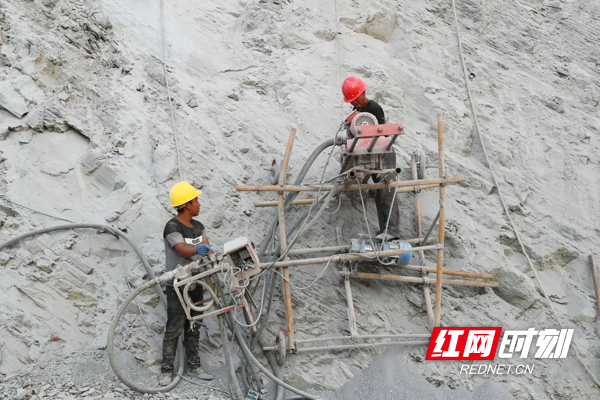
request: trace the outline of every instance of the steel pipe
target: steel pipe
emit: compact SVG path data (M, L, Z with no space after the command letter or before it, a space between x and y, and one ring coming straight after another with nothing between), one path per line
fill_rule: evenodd
M379 137L378 136L374 136L376 137L373 137L367 149L367 152L371 153Z
M448 275L481 279L485 279L492 280L494 277L490 274L469 272L467 271L457 271L455 270L443 269L442 272L444 275ZM389 265L385 265L386 267L419 272L422 272L424 266L408 265L404 265L393 264ZM437 268L425 267L426 274L437 272ZM381 264L374 262L358 262L361 264L366 264L371 265L380 266Z
M360 260L366 258L373 258L377 256L382 257L395 256L403 254L406 252L422 250L438 250L441 246L437 244L433 245L425 246L403 250L393 250L381 251L377 253L373 252L363 253L359 255L354 254L338 255L334 256L296 260L283 261L272 263L260 263L260 269L306 265L319 264L323 264L329 262L330 260L335 262L340 261L349 261Z
M393 145L397 139L399 135L394 135L391 139L391 140L388 144L385 149L388 150L390 150Z
M332 247L313 248L309 248L295 249L288 251L287 255L300 255L314 253L322 253L331 252L338 253L347 252L350 248L350 246L330 246Z
M330 191L335 187L331 185L286 185L282 187L278 185L236 185L236 191L279 191L281 190L290 192L311 191ZM440 178L435 178L424 180L413 180L397 182L397 187L403 187L434 185L438 186L441 185L454 184L464 182L466 178L463 176L454 176L456 177ZM345 187L339 187L337 191L351 191L388 188L391 185L383 182L378 183L361 185L349 185ZM392 182L391 186L396 186L396 182Z
M385 280L392 281L415 283L427 283L437 285L437 280L433 278L424 278L403 276L391 275L383 275L367 273L351 273L349 278L360 279ZM498 287L498 283L494 281L489 282L485 282L466 280L455 280L441 279L441 285L467 286L484 287ZM339 276L345 276L344 272L339 272Z
M415 192L422 190L430 189L439 187L438 183L437 184L430 185L407 187L403 187L396 189L396 194ZM288 205L310 205L315 203L316 199L301 199L299 200L295 200ZM274 207L278 206L278 201L264 201L262 202L255 202L254 205L256 207ZM351 198L346 197L339 199L338 197L337 202L349 202L355 200ZM370 195L365 195L362 199L370 199L376 196ZM319 203L323 203L325 201L320 199Z
M358 136L355 136L352 142L350 147L348 149L348 154L353 152L354 149L358 141Z
M305 254L318 253L335 252L344 253L349 251L350 246L346 245L337 246L314 248L307 248L295 249L288 251L287 255L301 255ZM422 239L416 238L408 239L402 241L406 242L412 245L421 245L420 243ZM437 239L429 238L427 241L430 243Z
M395 180L398 175L400 174L401 170L401 168L395 168L395 170L388 173L382 178L383 181L389 183L394 180Z

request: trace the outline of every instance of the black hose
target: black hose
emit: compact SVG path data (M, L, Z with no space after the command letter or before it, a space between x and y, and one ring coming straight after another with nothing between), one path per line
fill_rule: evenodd
M235 330L235 334L238 338L238 342L240 345L242 351L247 359L253 362L262 372L279 385L286 389L304 397L310 400L317 400L316 397L304 392L299 389L295 388L281 380L276 377L264 367L260 363L254 356L248 348L243 339L239 330Z
M153 285L166 311L167 308L167 301L159 283L151 283L156 281L156 276L148 262L146 257L138 246L123 232L111 226L102 224L81 223L69 224L39 229L20 235L6 242L0 244L0 250L29 237L60 230L76 229L80 228L97 229L104 231L117 236L125 240L131 247L138 256L151 279L148 283L141 286L147 288ZM170 385L160 389L148 389L140 387L129 381L119 370L116 363L111 362L111 366L116 375L125 384L129 387L140 392L153 393L161 392L170 390L178 385L185 368L185 358L181 341L178 341L178 353L182 355L179 359L180 361L177 375ZM128 305L137 295L132 294L128 298L129 300L123 304ZM112 347L108 345L109 359ZM117 321L120 315L113 321ZM123 381L123 377L127 382ZM139 288L134 293L138 292ZM116 322L115 327L116 331Z
M224 354L226 363L227 371L228 369L230 387L232 387L233 397L238 400L244 400L245 397L242 393L238 383L237 378L235 374L235 369L232 358L231 353L231 349L228 337L226 330L224 319L222 314L218 316L219 326L222 338ZM214 292L211 290L209 290L213 296L214 296Z
M278 385L292 392L305 397L310 400L317 400L317 398L298 389L286 383L281 379L275 376L264 367L260 363L254 356L246 344L239 329L236 329L233 319L227 312L225 320L229 320L230 328L236 338L236 340L245 358L253 363L266 375ZM220 307L223 307L223 304L227 304L224 300L224 294L219 281L215 279L213 282L215 283L222 298L220 298L214 294L214 291L210 290L213 297Z
M269 274L266 280L265 285L270 286L269 293L267 309L264 315L260 325L257 329L256 333L254 333L249 347L252 349L258 340L262 332L268 324L268 319L273 301L272 297L276 281L274 276L275 272L271 271L266 272Z
M127 297L117 312L109 329L107 344L107 351L110 364L116 376L127 386L133 390L143 393L157 393L170 391L177 386L181 379L181 375L183 375L185 364L185 358L182 351L179 351L180 355L181 353L179 370L177 375L169 385L159 388L145 388L136 384L128 379L119 369L118 366L114 351L114 338L119 319L133 299L145 290L158 283L158 279L156 278L140 286ZM181 350L181 341L178 346L178 349Z
M283 374L277 362L275 355L271 351L263 352L272 369L274 374L279 380L283 380ZM276 384L276 400L281 400L285 394L285 390L281 385ZM265 347L261 339L259 339L258 342L261 349Z
M64 230L82 228L87 228L105 230L114 235L116 235L124 239L132 248L139 257L151 280L156 277L145 256L139 248L131 239L120 230L108 225L87 223L79 223L77 224L73 224L61 225L35 230L25 234L23 234L4 243L0 244L0 250L28 237L59 230ZM167 302L163 292L159 285L155 285L158 295L166 309Z

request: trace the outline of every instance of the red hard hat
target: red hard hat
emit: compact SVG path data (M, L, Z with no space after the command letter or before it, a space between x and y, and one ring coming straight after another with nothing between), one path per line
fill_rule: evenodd
M342 85L342 90L344 97L344 101L348 103L352 102L358 98L362 93L364 93L367 87L367 84L359 78L354 76L349 76L351 77L346 78Z

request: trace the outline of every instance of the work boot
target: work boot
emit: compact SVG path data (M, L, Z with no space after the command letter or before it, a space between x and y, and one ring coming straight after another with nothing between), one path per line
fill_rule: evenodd
M168 386L172 381L172 372L161 372L160 376L159 377L159 385L162 386Z
M188 371L188 375L202 380L213 380L214 376L204 371L201 367L196 367L198 368L190 368Z

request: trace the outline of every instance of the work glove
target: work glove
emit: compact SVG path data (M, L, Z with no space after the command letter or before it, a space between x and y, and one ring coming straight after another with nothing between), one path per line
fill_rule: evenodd
M196 247L196 253L203 256L208 255L209 253L212 249L209 245L205 244L201 244Z

